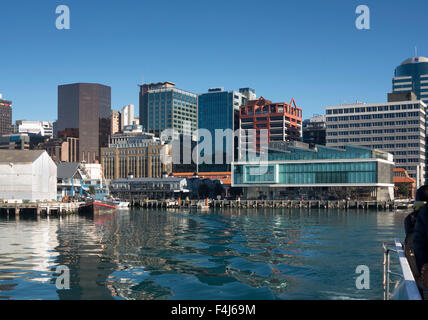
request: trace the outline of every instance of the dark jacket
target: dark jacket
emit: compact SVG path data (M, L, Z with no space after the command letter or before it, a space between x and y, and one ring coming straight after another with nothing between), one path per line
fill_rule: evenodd
M414 253L419 273L420 272L424 264L428 263L428 206L423 206L425 207L421 208L417 215L414 231L413 243Z

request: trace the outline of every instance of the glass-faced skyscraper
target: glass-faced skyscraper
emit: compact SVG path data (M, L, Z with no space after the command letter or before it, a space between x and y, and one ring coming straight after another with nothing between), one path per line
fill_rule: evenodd
M3 135L11 134L12 118L12 102L7 100L2 99L2 95L0 93L0 136Z
M413 58L410 58L406 60L399 66L395 69L393 81L393 92L404 92L411 91L415 93L418 99L422 100L424 103L428 104L428 58L424 57L417 57Z
M105 85L88 83L77 83L58 86L58 134L65 136L79 138L79 161L85 161L88 163L94 163L100 160L100 147L108 147L108 140L111 133L111 88Z
M198 128L207 130L211 133L212 139L212 164L200 164L197 170L201 173L206 172L231 172L231 165L226 162L226 148L230 149L231 154L234 154L234 146L226 144L226 138L223 142L215 141L215 130L219 129L223 130L230 129L235 132L239 127L239 117L238 112L241 105L246 104L248 100L256 99L255 89L247 88L240 89L239 92L233 91L226 91L222 88L212 88L206 93L199 95L198 100ZM215 154L222 153L223 164L215 164Z
M424 57L414 57L406 60L399 66L395 70L395 74L393 80L393 92L405 92L412 91L417 97L417 99L421 100L426 104L428 104L428 58ZM428 164L428 155L427 151L425 155L427 160L426 167ZM428 172L425 176L425 180L428 181Z
M153 83L140 85L140 111L140 123L144 128L146 132L152 133L159 138L164 129L172 129L176 130L177 134L174 138L178 138L180 134L188 135L192 135L197 128L197 95L186 91L175 88L175 84L171 82L163 82L159 83Z

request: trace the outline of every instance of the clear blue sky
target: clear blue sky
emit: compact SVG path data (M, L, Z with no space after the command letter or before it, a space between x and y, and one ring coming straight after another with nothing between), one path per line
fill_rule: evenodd
M63 0L55 1L14 0L0 2L0 39L0 91L6 99L13 100L14 120L25 119L55 120L57 116L57 85L78 82L96 82L112 86L112 109L118 109L127 104L134 103L138 109L138 84L143 81L173 81L180 88L196 93L204 93L209 87L223 86L227 89L251 87L256 89L256 93L276 102L288 102L294 97L298 105L304 109L304 119L315 113L324 113L325 106L354 101L375 102L385 101L387 92L391 91L391 81L395 67L414 53L414 47L418 45L419 55L428 55L428 2L424 0L393 1L389 0L298 0L226 0L182 0L148 1L142 0L100 1ZM355 7L365 3L371 10L371 31L360 31L355 28ZM55 27L55 7L61 4L69 5L71 12L71 30L58 31Z

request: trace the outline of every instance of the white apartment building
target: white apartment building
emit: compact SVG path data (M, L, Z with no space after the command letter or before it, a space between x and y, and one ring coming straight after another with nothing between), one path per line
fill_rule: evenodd
M425 184L425 177L426 113L426 104L420 100L404 101L367 104L362 103L327 107L326 112L327 129L326 134L326 146L336 148L342 148L346 145L354 145L363 146L372 149L379 149L393 154L396 168L405 168L411 177L416 180L418 186Z
M45 121L39 121L23 120L19 120L17 121L16 121L14 133L25 133L38 135L43 136L53 137L53 122Z
M124 128L125 126L129 126L133 124L134 120L134 111L135 109L133 104L129 104L131 105L127 105L122 108L121 117L121 128Z

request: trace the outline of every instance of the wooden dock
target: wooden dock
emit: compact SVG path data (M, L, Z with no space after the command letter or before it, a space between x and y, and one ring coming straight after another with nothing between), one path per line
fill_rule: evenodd
M385 210L410 209L412 205L398 203L394 201L382 201L330 200L244 200L209 200L208 202L203 200L182 200L178 201L162 200L147 200L129 199L131 207L150 209L151 208L197 208L204 204L208 204L210 208L279 208L295 209L297 208L308 209L348 209Z
M87 202L73 202L69 203L59 202L33 203L0 203L0 215L12 215L19 216L22 214L37 216L46 215L48 216L53 215L76 214L81 210L87 206Z

